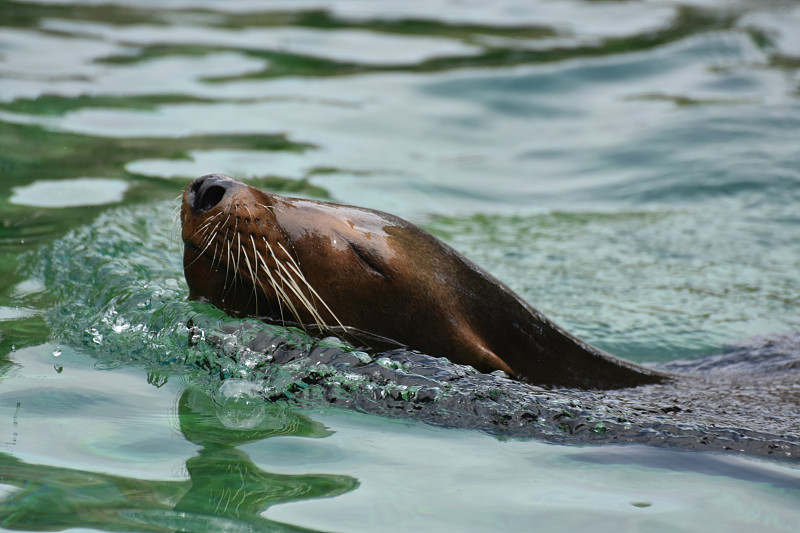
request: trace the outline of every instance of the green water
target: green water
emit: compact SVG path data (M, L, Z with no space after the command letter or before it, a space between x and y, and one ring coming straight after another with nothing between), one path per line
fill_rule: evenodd
M614 353L642 362L702 356L753 336L798 331L800 132L800 5L795 2L663 4L640 2L410 2L92 1L0 2L0 526L7 530L200 531L396 531L409 528L442 531L686 531L800 531L800 476L795 463L629 446L558 446L534 440L503 441L479 432L445 429L315 405L301 410L255 398L246 366L224 368L225 382L196 363L220 355L202 344L189 349L184 324L190 318L225 320L209 306L188 302L181 271L176 198L194 176L220 171L277 192L353 203L392 212L422 224L491 271L570 331Z

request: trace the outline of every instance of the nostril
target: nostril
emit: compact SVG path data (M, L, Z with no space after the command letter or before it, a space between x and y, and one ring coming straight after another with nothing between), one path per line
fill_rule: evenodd
M224 196L226 189L219 185L212 185L205 189L201 189L200 193L196 199L195 210L203 212L211 209L219 203Z
M201 214L210 210L219 204L223 199L227 191L238 183L228 177L223 175L207 175L199 178L190 185L187 198L192 211L196 214Z

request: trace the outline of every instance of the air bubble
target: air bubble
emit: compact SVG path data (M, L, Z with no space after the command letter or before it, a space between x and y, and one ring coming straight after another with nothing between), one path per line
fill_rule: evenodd
M255 383L240 379L228 379L222 383L215 396L215 401L219 407L217 411L217 417L224 426L233 429L248 429L253 428L261 424L265 416L265 403L263 397L263 387Z

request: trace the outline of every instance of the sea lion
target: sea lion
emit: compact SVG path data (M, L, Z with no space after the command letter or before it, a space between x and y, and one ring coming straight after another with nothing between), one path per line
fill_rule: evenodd
M375 210L271 194L217 173L196 178L185 190L181 210L184 268L191 298L209 301L231 315L257 317L270 322L360 336L360 331L384 339L487 372L500 370L517 379L541 386L608 389L662 382L670 377L614 357L569 334L523 300L501 282L426 231L398 217Z

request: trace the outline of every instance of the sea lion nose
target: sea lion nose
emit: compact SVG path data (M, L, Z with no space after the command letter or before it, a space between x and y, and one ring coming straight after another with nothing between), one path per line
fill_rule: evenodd
M196 215L201 214L211 209L221 202L227 192L240 184L232 178L228 176L220 174L212 174L199 177L190 184L188 189L187 200L192 211Z

